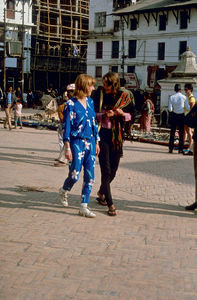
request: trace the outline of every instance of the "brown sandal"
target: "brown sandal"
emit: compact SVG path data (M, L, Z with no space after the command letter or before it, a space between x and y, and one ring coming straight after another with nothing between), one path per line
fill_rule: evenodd
M108 215L111 216L116 216L117 214L117 213L116 209L109 209L108 211Z
M106 201L99 198L97 198L95 199L99 202L97 203L103 206L107 206L107 202Z
M98 197L97 199L96 197L96 199L100 205L105 206L107 206L107 203L105 199L105 196L101 194L99 192L97 193Z

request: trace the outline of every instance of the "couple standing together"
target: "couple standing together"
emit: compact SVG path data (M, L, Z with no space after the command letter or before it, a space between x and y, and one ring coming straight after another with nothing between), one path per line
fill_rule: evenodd
M96 156L98 154L101 173L101 183L97 199L99 203L104 206L108 206L108 215L112 216L116 216L117 212L113 203L110 185L114 178L119 165L120 157L122 156L123 134L124 121L131 121L131 115L127 112L132 101L132 94L125 89L120 89L120 79L117 73L110 72L103 76L103 87L94 92L94 86L96 82L94 78L85 74L80 74L75 81L75 86L74 97L69 100L65 105L63 124L63 139L65 147L65 156L70 162L68 175L59 191L60 202L65 206L68 206L68 193L72 188L74 184L78 181L82 166L84 169L83 184L81 196L81 205L79 211L79 215L92 218L97 216L88 208L90 194L94 180L94 171ZM89 97L93 94L94 100Z

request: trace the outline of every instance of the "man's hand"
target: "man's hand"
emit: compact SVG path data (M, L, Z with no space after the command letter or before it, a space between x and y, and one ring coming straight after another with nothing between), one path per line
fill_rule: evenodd
M119 116L125 117L125 114L122 109L119 108L117 109L116 110Z
M110 110L106 112L106 116L109 118L114 116L114 114L115 114L113 110Z

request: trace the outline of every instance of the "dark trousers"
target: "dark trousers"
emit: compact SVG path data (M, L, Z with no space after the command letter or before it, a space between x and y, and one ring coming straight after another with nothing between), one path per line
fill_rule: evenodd
M112 137L112 133L111 130L102 128L100 132L101 141L100 142L100 148L99 161L101 172L101 185L99 191L99 193L105 195L105 199L107 203L108 207L109 207L114 204L113 203L111 192L110 184L113 180L115 178L116 172L118 168L121 155L121 151L113 151Z
M172 150L173 150L174 146L174 138L177 127L179 130L179 151L182 151L183 149L183 143L184 125L184 114L177 114L173 112L172 111L171 120L171 130L170 134L169 149Z

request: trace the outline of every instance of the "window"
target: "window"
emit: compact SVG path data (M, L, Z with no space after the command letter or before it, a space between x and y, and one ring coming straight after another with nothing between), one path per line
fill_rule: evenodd
M127 69L127 73L135 73L135 66L128 66Z
M114 32L118 32L120 29L120 24L119 20L115 20L117 21L114 21Z
M158 70L156 72L156 81L161 79L165 78L165 73L166 73L164 69L165 68L158 68Z
M160 31L165 30L166 30L166 26L167 20L166 15L160 15L159 18L159 29Z
M179 60L181 55L181 54L185 52L187 49L187 41L180 41L179 44Z
M119 58L119 41L112 41L112 58Z
M103 42L96 42L96 59L102 59L103 55Z
M164 60L165 58L165 43L158 43L158 60Z
M7 18L11 19L15 19L15 0L7 0Z
M136 18L132 18L130 21L130 30L136 30L137 29L137 25L138 23Z
M118 8L123 8L130 5L131 3L135 3L137 1L135 0L113 0L113 8L117 9Z
M112 66L111 69L112 72L117 73L118 73L118 66Z
M102 12L98 13L95 13L95 27L105 27L106 25L106 12Z
M102 76L102 66L96 66L95 73L95 77L97 78L101 78Z
M185 11L181 11L180 14L180 29L187 29L188 25L188 13Z
M129 40L129 49L128 53L129 51L128 56L130 58L135 58L136 56L136 49L137 41L135 40Z

